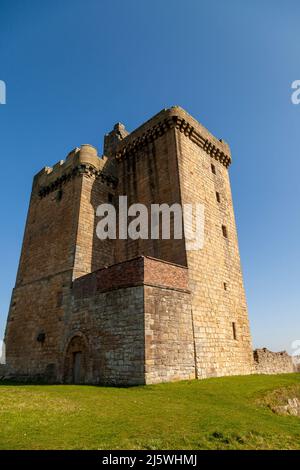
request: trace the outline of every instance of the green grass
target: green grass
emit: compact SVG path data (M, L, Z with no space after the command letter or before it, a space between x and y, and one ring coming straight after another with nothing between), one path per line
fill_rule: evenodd
M274 376L261 376L231 377L126 388L117 388L86 386L46 385L12 385L0 384L0 449L262 449L300 449L300 418L291 416L280 416L273 413L268 405L268 396L272 397L272 404L279 391L274 394L274 390L291 390L292 394L300 390L300 373Z

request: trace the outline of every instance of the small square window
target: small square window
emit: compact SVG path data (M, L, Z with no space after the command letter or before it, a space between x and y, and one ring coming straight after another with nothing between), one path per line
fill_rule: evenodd
M213 174L216 174L216 168L214 164L211 164L211 170Z
M227 291L227 283L225 282L224 281L223 286L225 291Z
M232 322L232 326L233 338L235 340L237 340L237 336L236 323L234 322Z
M222 225L222 232L224 237L227 238L228 238L228 236L227 227L224 225Z
M40 332L37 336L36 339L38 342L42 343L46 342L45 341L46 336L44 332Z
M218 203L220 203L221 202L220 193L218 192L216 192L216 198Z

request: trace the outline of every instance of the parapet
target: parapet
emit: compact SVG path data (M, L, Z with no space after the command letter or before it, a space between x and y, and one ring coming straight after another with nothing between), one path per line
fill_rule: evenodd
M50 192L59 188L64 184L75 176L81 174L85 174L89 176L93 175L97 176L101 175L106 178L108 183L114 186L116 183L116 178L112 175L106 174L104 168L107 162L107 157L99 157L96 148L89 144L84 144L79 148L77 147L67 154L66 160L61 160L52 167L45 167L35 176L34 180L33 187L40 197L44 197Z
M231 155L229 145L222 139L218 139L211 134L206 128L179 106L174 106L168 109L164 109L142 125L122 139L116 146L116 159L126 158L128 155L133 154L140 148L154 141L171 129L176 129L202 149L213 158L219 161L227 168L231 162Z
M224 140L216 138L201 124L178 105L161 111L131 133L127 131L122 123L117 123L112 131L104 136L104 157L99 157L96 148L88 144L84 144L74 149L67 155L66 160L61 160L52 167L45 167L35 176L33 186L35 193L42 197L59 188L73 177L80 174L101 176L107 184L115 187L117 183L115 171L115 162L135 153L138 149L154 141L172 128L177 130L212 157L228 168L231 162L230 148Z
M73 292L75 298L83 298L96 295L96 293L104 292L115 289L144 285L152 286L188 292L188 270L186 267L147 256L138 256L138 257L105 267L86 275L76 279L73 284Z

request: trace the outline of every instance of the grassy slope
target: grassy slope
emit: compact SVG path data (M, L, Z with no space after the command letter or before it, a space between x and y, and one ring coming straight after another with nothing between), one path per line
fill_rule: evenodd
M275 376L261 376L231 377L130 388L116 388L85 386L0 385L0 449L177 449L245 449L272 448L281 449L300 448L300 419L296 417L275 415L270 410L259 403L259 399L271 390L296 384L300 387L300 373Z

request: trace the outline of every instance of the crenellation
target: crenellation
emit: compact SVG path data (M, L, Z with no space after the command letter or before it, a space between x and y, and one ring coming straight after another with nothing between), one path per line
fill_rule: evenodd
M79 148L75 149L69 153L65 161L61 160L52 167L46 167L35 176L34 183L35 192L36 190L40 197L45 197L50 193L60 188L75 177L77 176L84 175L88 177L99 177L103 183L112 188L115 188L117 184L117 179L114 173L112 165L109 165L108 158L107 156L99 157L96 148L88 144L84 144Z
M180 107L172 107L172 108L164 110L159 113L150 120L122 140L116 148L116 159L125 158L136 153L140 149L152 142L163 135L168 131L174 128L178 130L193 141L198 146L204 149L207 153L227 167L230 165L231 161L230 151L227 143L222 140L218 140L213 136L201 125ZM194 123L195 126L191 125L190 122Z

